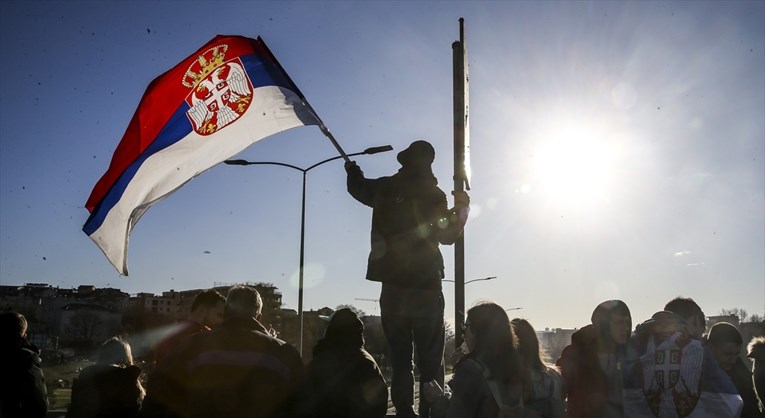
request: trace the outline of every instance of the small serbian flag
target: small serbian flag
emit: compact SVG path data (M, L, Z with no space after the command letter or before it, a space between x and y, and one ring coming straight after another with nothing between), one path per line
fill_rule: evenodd
M172 69L155 79L148 87L122 139L114 152L109 168L95 186L86 204L91 214L82 229L100 248L119 272L127 276L127 251L130 232L140 218L150 206L174 192L194 177L268 136L299 126L322 124L303 96L261 39L219 35Z

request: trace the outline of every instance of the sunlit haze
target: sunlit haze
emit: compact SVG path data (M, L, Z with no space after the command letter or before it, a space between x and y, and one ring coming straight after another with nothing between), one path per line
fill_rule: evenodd
M300 234L301 172L278 166L215 166L148 210L131 234L128 259L130 276L121 277L81 229L88 215L84 202L107 166L148 84L219 33L263 38L348 154L390 143L395 151L354 158L369 178L397 172L396 154L416 139L427 139L436 147L435 173L452 204L452 42L459 38L459 18L463 16L470 62L471 216L465 229L466 280L497 276L466 285L466 304L492 299L538 328L586 326L594 307L604 299L624 299L638 324L678 295L694 297L709 316L728 308L743 308L751 314L765 315L765 3L761 1L695 2L67 2L2 1L0 11L0 284L46 283L68 289L83 284L118 288L130 293L206 288L218 283L267 282L279 287L287 308L296 309ZM347 195L342 160L309 171L306 196L305 309L352 304L370 314L378 314L379 284L364 280L372 212ZM296 128L258 142L234 158L279 162L305 167L338 154L317 127ZM454 317L453 282L444 282L447 319ZM453 247L443 245L447 279L454 279Z

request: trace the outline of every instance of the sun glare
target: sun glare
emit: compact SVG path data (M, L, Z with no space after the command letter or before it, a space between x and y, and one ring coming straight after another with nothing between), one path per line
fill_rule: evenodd
M601 126L568 124L557 127L540 140L540 148L534 154L534 182L531 186L553 205L574 209L596 209L606 203L612 186L613 168L615 152L611 141Z

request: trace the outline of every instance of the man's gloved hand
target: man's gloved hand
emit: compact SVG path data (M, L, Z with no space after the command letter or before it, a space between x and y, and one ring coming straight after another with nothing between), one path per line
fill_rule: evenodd
M470 198L466 191L452 191L452 195L454 196L454 203L455 201L454 207L456 208L469 206L470 202Z
M348 174L360 174L363 172L362 171L355 161L347 161L344 166L347 173Z

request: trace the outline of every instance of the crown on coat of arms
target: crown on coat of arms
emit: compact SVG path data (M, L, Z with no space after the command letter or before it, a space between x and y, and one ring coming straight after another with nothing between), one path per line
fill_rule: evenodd
M182 83L185 87L194 88L203 80L217 68L224 63L225 53L229 47L225 44L221 44L211 48L206 51L191 63L184 75Z

